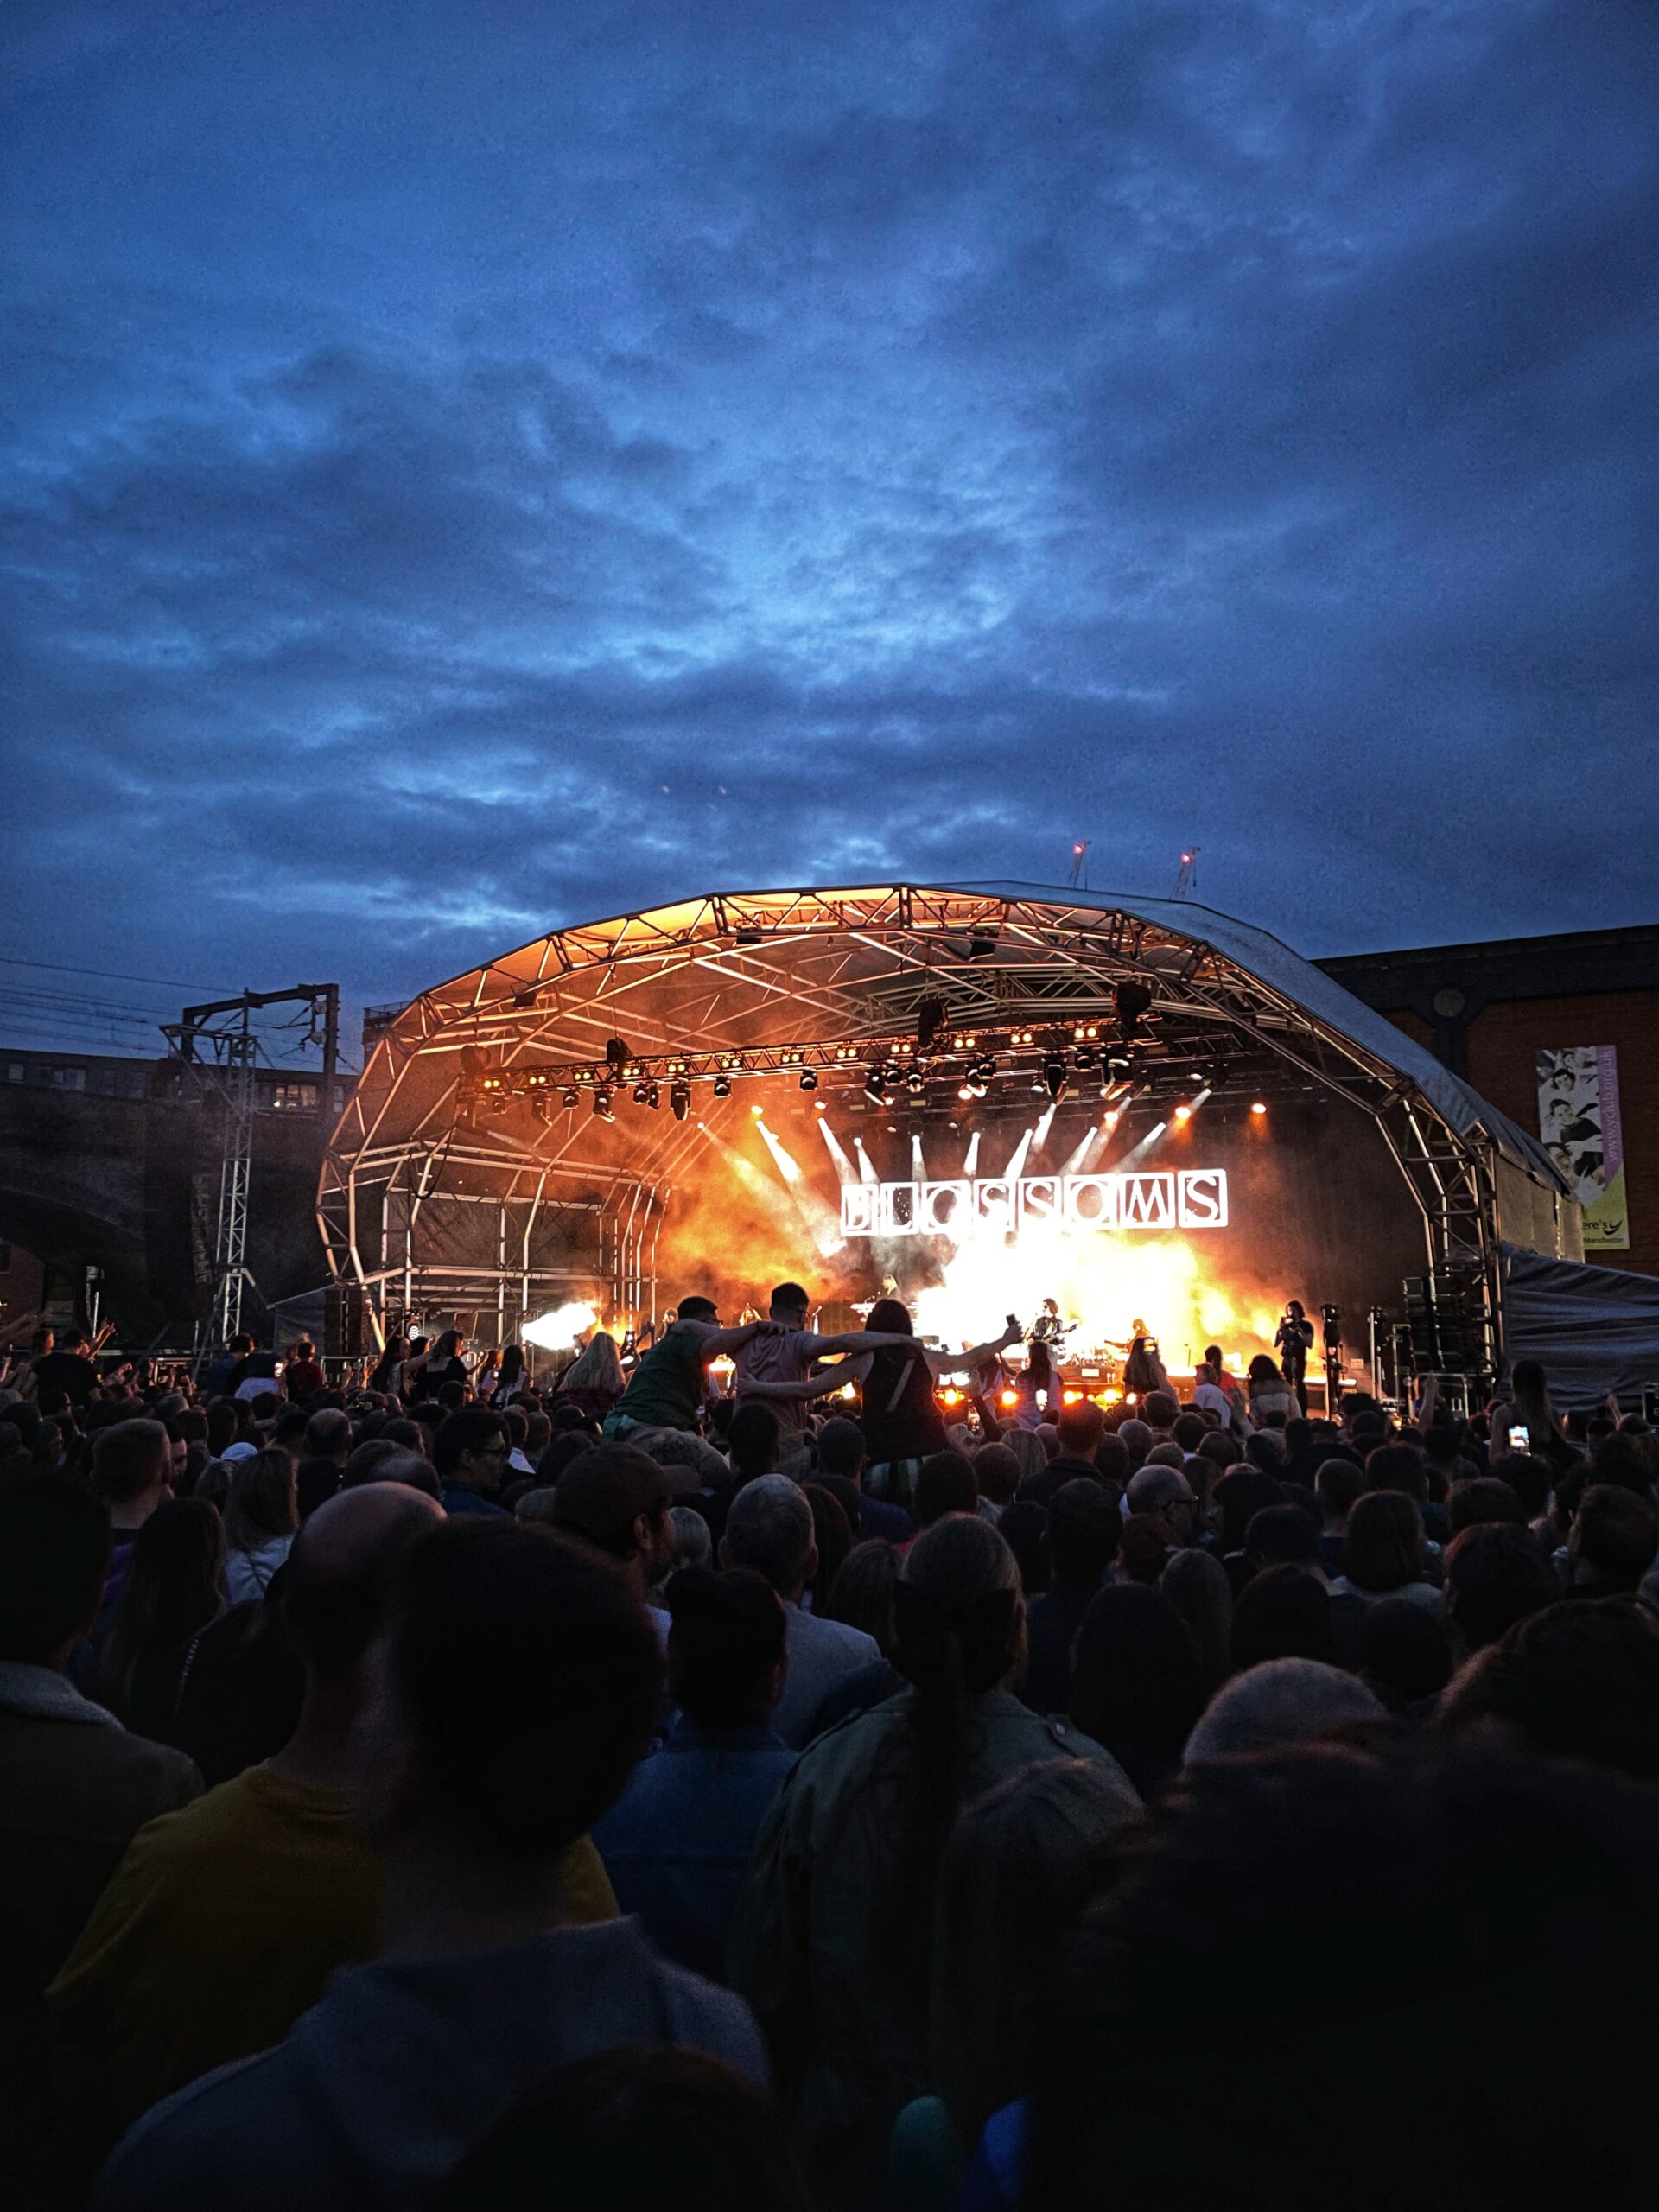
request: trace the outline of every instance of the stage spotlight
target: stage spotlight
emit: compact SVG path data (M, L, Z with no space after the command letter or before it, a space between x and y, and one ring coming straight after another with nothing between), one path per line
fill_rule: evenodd
M690 1106L691 1094L690 1084L682 1079L671 1087L669 1103L675 1120L683 1122L687 1118Z
M607 1122L613 1122L615 1119L610 1091L602 1088L595 1090L593 1096L593 1109L594 1116Z
M1265 1116L1268 1111L1267 1103L1260 1100L1253 1101L1249 1109L1253 1116Z
M1042 1068L1043 1084L1051 1099L1058 1102L1065 1094L1067 1086L1068 1072L1065 1061L1063 1057L1057 1053L1046 1058Z
M634 1085L632 1094L634 1103L643 1105L647 1103L649 1096L649 1087L643 1080Z
M922 1001L918 1010L917 1045L919 1050L925 1053L932 1048L945 1024L947 1010L944 1000L937 996L931 996Z
M762 1116L764 1109L763 1106L758 1103L751 1105L750 1110L752 1116L758 1119Z
M646 1087L646 1095L645 1102L651 1109L659 1109L661 1102L659 1085L653 1081Z
M1191 1119L1192 1110L1191 1107L1184 1103L1176 1106L1173 1112L1174 1121L1184 1124Z
M921 1069L912 1069L906 1079L906 1089L912 1098L919 1098L924 1095L925 1088L925 1079Z
M561 1103L566 1109L574 1109L579 1103L579 1092L573 1087L566 1087L561 1094Z
M614 1071L620 1071L632 1058L631 1051L626 1041L613 1035L606 1044L605 1055L607 1065Z
M719 1099L728 1098L731 1094L731 1081L724 1074L716 1077L712 1086L713 1096Z
M1089 1046L1077 1050L1074 1056L1074 1063L1078 1073L1088 1073L1095 1069L1099 1057L1096 1050Z
M963 1095L972 1098L982 1098L988 1094L988 1072L983 1063L977 1063L969 1069L964 1080Z
M1146 985L1137 981L1126 981L1115 987L1114 1001L1122 1037L1127 1044L1138 1035L1141 1020L1150 1010L1153 1001L1152 990Z
M799 1078L799 1087L802 1092L810 1093L817 1089L818 1078L815 1071L810 1068L802 1070Z
M885 1068L872 1066L867 1070L864 1086L865 1094L871 1103L879 1106L886 1104L887 1084Z

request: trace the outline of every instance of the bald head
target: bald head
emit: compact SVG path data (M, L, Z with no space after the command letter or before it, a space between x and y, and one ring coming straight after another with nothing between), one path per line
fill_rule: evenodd
M283 1602L284 1624L290 1641L311 1675L327 1681L346 1675L359 1663L380 1628L396 1565L409 1547L445 1518L442 1507L424 1492L395 1481L376 1481L340 1492L310 1516L296 1535L288 1562Z

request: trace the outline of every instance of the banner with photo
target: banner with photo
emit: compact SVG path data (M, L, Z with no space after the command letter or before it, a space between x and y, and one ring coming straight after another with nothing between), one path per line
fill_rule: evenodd
M1584 1249L1587 1259L1593 1250L1626 1249L1630 1245L1615 1047L1605 1046L1540 1051L1536 1057L1539 1122L1541 1138L1571 1183L1583 1209Z

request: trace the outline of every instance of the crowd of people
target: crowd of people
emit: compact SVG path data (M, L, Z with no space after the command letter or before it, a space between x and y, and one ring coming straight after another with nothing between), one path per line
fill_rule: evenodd
M855 1332L815 1332L808 1291L788 1282L737 1326L697 1295L632 1359L601 1332L543 1389L515 1347L480 1363L458 1333L404 1341L343 1388L307 1345L282 1362L238 1341L191 1384L42 1337L0 1386L0 2076L9 2202L60 2209L462 2207L953 2208L1503 2205L1573 2190L1615 2207L1646 2199L1645 2018L1659 1957L1659 1438L1616 1403L1560 1419L1541 1370L1522 1362L1484 1414L1351 1397L1321 1420L1266 1375L1234 1385L1219 1355L1123 1404L999 1402L975 1386L1010 1338L941 1356L889 1298ZM947 1420L940 1374L970 1379Z

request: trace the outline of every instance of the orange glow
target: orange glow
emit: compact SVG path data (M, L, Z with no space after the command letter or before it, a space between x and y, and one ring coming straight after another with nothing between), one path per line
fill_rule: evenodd
M762 1105L757 1103L751 1106L751 1116L759 1118L764 1111Z
M1174 1119L1180 1123L1186 1123L1191 1118L1192 1109L1185 1104L1176 1106L1174 1112Z
M1069 1386L1062 1390L1061 1398L1063 1405L1070 1405L1077 1403L1082 1400L1084 1394L1081 1389Z
M1014 1389L1005 1389L1000 1395L999 1403L1005 1408L1014 1408L1019 1403L1019 1393Z
M1104 1405L1110 1405L1121 1402L1123 1394L1116 1389L1108 1388L1096 1394L1096 1402Z
M1268 1108L1265 1102L1258 1100L1252 1103L1250 1111L1253 1116L1262 1116L1267 1115Z
M940 1403L947 1407L953 1407L962 1402L963 1393L955 1387L947 1387L941 1389L938 1394Z

